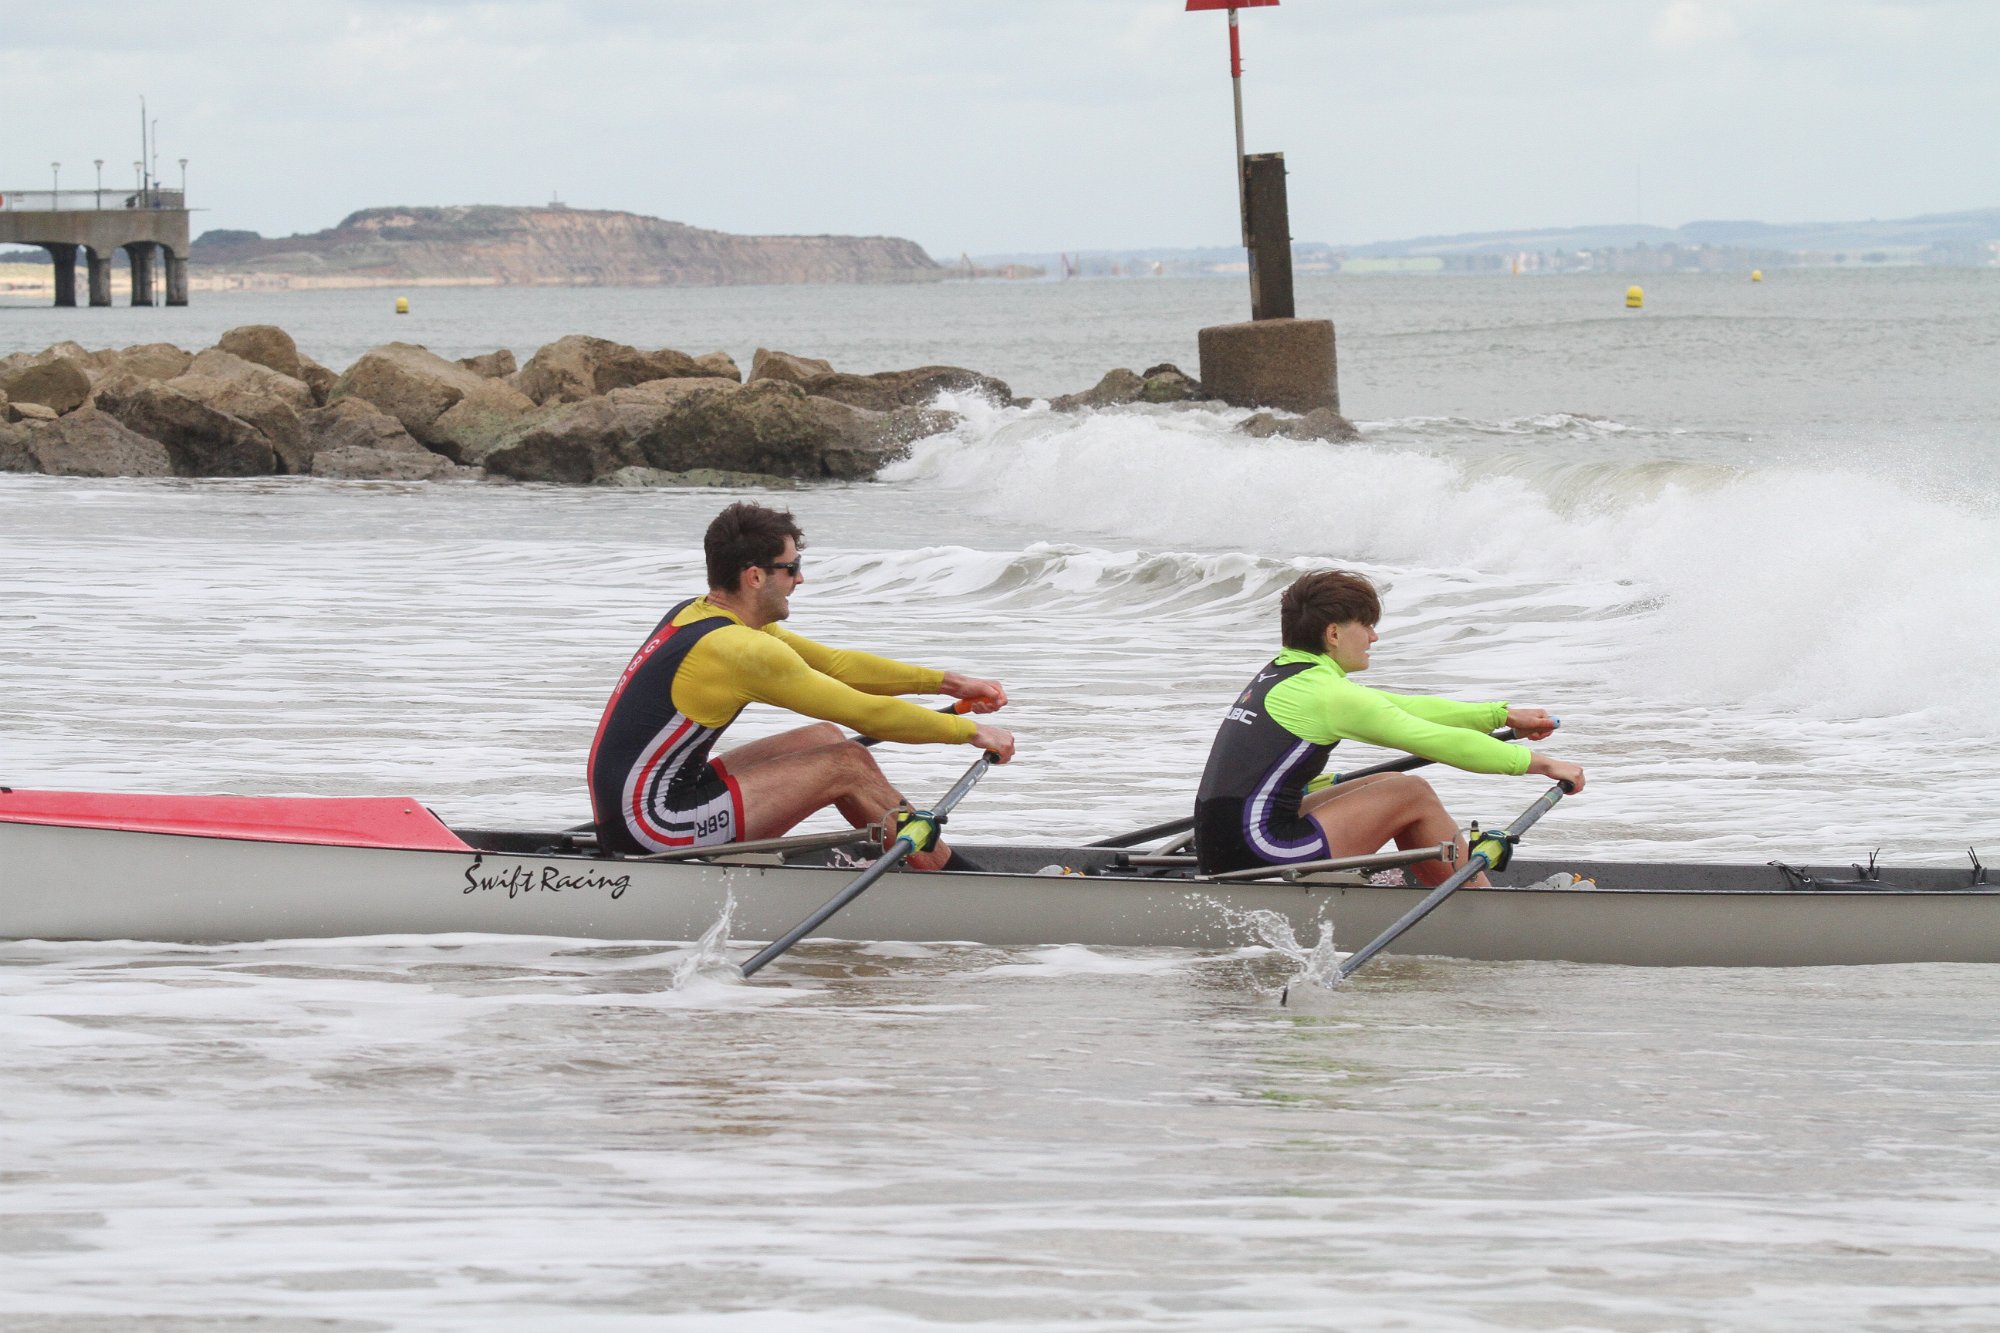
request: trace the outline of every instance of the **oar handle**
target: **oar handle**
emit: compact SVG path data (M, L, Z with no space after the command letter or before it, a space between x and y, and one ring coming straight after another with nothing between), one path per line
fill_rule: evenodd
M815 930L918 848L916 842L908 831L897 837L881 858L809 916L742 965L742 974L747 977L755 973ZM998 759L989 752L983 752L931 811L939 824Z
M1517 840L1574 788L1565 782L1559 782L1538 798L1501 834L1486 834L1473 844L1466 864L1362 949L1349 956L1337 968L1337 980L1345 980L1432 911L1453 893L1500 858L1502 848Z
M949 705L932 710L941 714L966 714L972 709L972 701L960 699ZM857 735L849 739L864 747L870 747L881 743L879 738Z

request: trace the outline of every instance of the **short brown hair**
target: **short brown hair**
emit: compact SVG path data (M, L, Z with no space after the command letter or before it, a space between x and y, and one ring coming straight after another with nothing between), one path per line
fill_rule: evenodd
M1332 626L1358 620L1373 627L1380 620L1381 606L1378 593L1367 577L1345 570L1320 570L1300 576L1282 594L1280 613L1283 646L1316 653L1325 652L1325 632Z
M730 504L711 522L705 534L704 547L710 588L731 593L740 589L743 570L751 566L771 564L782 554L787 536L795 541L799 550L806 548L803 534L790 512L747 502Z

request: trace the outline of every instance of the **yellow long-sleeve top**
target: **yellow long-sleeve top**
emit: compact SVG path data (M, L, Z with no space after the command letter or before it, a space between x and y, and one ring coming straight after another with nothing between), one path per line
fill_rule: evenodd
M977 726L970 717L939 713L893 696L939 692L943 672L863 652L827 647L774 623L757 630L744 625L740 617L703 597L688 604L670 622L679 627L718 616L734 622L706 634L687 654L672 682L672 702L676 710L703 727L722 728L749 702L764 703L853 728L877 739L911 743L961 743L971 740Z

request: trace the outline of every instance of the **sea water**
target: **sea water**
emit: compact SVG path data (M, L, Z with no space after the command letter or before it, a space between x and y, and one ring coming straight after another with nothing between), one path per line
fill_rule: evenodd
M961 1323L1000 1328L1985 1328L2000 1323L2000 1104L1993 968L1661 970L1383 958L1308 1013L1276 1002L1319 940L1271 941L1250 924L1221 952L811 943L734 984L713 940L630 944L476 936L192 945L0 944L0 1322L10 1328L899 1328ZM451 822L564 826L585 816L581 761L610 681L662 610L700 587L699 532L717 506L740 495L792 506L809 533L800 632L1004 680L1021 751L954 814L961 839L1089 839L1184 811L1220 707L1273 650L1275 594L1300 571L1338 563L1376 578L1388 601L1371 684L1546 706L1565 720L1547 749L1585 764L1591 782L1529 835L1537 857L1950 861L2000 853L2000 555L2000 274L1910 272L1655 279L1639 315L1602 279L1304 281L1302 307L1337 319L1352 446L1248 441L1233 408L1056 413L957 400L964 422L870 484L758 493L296 481L96 481L0 476L0 782L23 787L419 796ZM949 360L1004 376L1025 396L1082 389L1113 364L1193 363L1193 329L1239 315L1234 283L1132 282L896 289L423 294L406 322L377 293L210 297L182 311L0 311L0 348L207 340L233 323L280 322L329 365L398 335L456 354L586 332L695 351L774 345L862 370ZM1491 823L1517 815L1536 783L1430 771L1455 812ZM965 752L885 746L884 763L914 798L942 794ZM753 708L743 737L785 724Z

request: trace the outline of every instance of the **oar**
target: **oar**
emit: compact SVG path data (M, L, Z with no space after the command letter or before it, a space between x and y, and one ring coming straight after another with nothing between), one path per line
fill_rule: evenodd
M1336 774L1330 779L1316 779L1308 790L1319 790L1325 787L1383 774L1409 771L1429 765L1438 761L1414 755L1406 755L1400 758L1382 762L1348 774ZM1194 826L1195 820L1190 816L1145 827L1085 845L1100 848L1120 848L1187 831ZM1490 733L1495 740L1512 741L1517 737L1512 727ZM1560 719L1551 719L1555 725L1560 725Z
M744 976L752 975L820 926L918 848L914 830L921 830L925 842L934 842L937 827L945 822L945 817L972 788L996 760L991 752L983 752L932 810L916 812L905 824L901 833L881 857L838 893L798 925L743 964L741 971Z
M1345 980L1433 910L1460 887L1485 869L1503 867L1510 857L1513 844L1535 823L1574 788L1563 782L1551 787L1502 832L1484 834L1471 849L1467 864L1441 884L1402 917L1367 945L1344 960L1337 969L1336 982Z
M932 710L941 714L966 714L972 707L971 701L960 699L949 705ZM879 738L857 735L849 738L863 747L870 747L881 743Z

